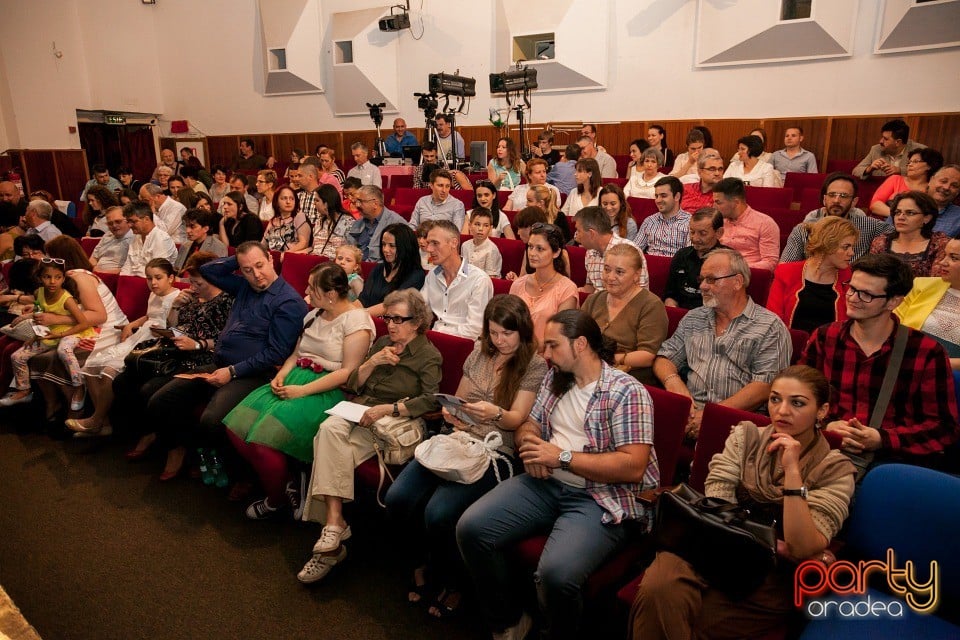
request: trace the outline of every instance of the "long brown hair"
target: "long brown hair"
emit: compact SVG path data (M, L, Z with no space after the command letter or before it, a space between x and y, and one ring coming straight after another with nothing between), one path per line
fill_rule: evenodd
M518 348L501 369L499 380L494 390L493 403L500 407L509 409L520 388L520 384L527 371L531 359L537 353L538 344L534 334L532 318L527 304L519 297L508 294L499 294L492 297L484 311L481 339L483 352L489 357L494 358L499 352L489 336L489 324L493 321L509 331L517 331L520 341Z
M610 183L602 186L597 196L599 205L603 196L609 194L614 194L618 199L620 207L615 222L616 227L618 234L621 238L628 238L628 219L632 217L632 213L624 193L620 186L614 183Z

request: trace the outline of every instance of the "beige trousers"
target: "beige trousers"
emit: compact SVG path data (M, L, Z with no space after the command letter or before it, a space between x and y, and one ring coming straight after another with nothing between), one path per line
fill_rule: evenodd
M314 439L314 456L308 494L303 519L324 524L326 516L325 496L341 497L344 501L354 500L354 469L361 463L375 455L373 435L370 430L336 416L331 416L322 422Z

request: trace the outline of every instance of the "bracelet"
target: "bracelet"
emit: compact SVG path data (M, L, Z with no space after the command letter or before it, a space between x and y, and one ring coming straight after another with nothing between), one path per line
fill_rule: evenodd
M667 382L676 377L680 377L680 373L674 373L669 376L663 380L663 385L666 386Z

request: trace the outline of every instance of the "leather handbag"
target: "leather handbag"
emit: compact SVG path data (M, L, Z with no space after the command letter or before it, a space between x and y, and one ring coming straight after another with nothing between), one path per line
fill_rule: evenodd
M394 479L387 465L401 465L413 458L415 449L422 440L425 429L425 421L420 418L384 416L369 426L373 436L373 446L378 458L379 474L379 482L377 492L377 499L379 506L386 508L380 496L385 479L388 476L393 483Z
M137 345L124 359L126 369L143 381L156 377L173 375L181 368L183 352L175 346L163 340L151 340Z
M709 584L735 599L743 598L756 590L776 567L777 559L776 548L777 538L775 526L750 520L750 512L739 505L719 499L706 497L683 483L674 489L660 494L657 505L653 536L657 548L672 552L687 561Z
M471 484L481 479L493 463L498 484L501 480L499 468L494 461L500 459L508 461L509 477L512 477L512 468L507 457L496 449L503 445L502 434L494 429L481 440L461 430L456 430L449 434L438 434L419 444L415 450L415 458L421 465L430 470L442 479L463 484Z

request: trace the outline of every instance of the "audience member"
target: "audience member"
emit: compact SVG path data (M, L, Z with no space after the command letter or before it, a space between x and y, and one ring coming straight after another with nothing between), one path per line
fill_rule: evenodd
M649 216L642 221L634 240L639 249L650 255L666 256L673 257L676 252L690 244L690 214L681 208L684 189L682 183L675 176L667 176L659 179L655 185L654 198L658 213Z
M718 248L729 249L721 241L724 232L723 217L717 209L712 207L704 207L693 213L689 222L690 246L678 250L671 261L669 273L663 296L665 306L693 309L702 306L703 302L700 286L700 273L703 263L710 252Z
M161 188L152 184L146 184L141 189L139 195L141 201L147 203L153 214L153 219L158 227L166 233L176 243L183 243L185 239L185 231L182 217L187 209L176 200L165 194Z
M226 194L232 190L228 180L228 171L226 167L222 165L213 165L212 170L213 183L209 190L209 194L213 199L215 203L219 203Z
M495 186L487 180L479 180L474 187L474 196L472 208L467 214L472 213L473 209L482 208L490 211L492 223L491 232L491 237L502 237L510 239L516 239L509 217L501 211ZM466 227L463 231L469 231Z
M528 190L535 186L546 186L554 194L555 206L559 208L561 199L561 193L557 187L547 183L548 170L546 161L538 158L533 158L525 164L526 182L515 186L503 209L507 211L518 211L528 204L526 198Z
M685 183L683 192L682 201L688 210L695 210L705 207L714 207L714 201L713 189L722 180L723 170L723 160L714 150L708 150L707 152L699 154L696 166L699 168L699 181ZM671 176L677 177L675 173L671 173Z
M86 202L87 206L84 210L82 218L87 228L85 235L89 237L98 237L104 235L108 231L105 218L105 214L108 209L119 204L115 195L111 190L97 184L87 189Z
M724 178L713 188L714 204L724 217L724 243L743 257L751 268L758 268L773 271L779 261L780 249L780 235L779 228L774 220L768 216L751 208L746 202L745 185L739 178Z
M633 244L629 239L617 235L612 227L608 216L599 207L591 206L580 209L575 218L576 238L580 245L587 250L584 258L587 277L587 281L579 290L589 294L603 289L604 254L614 246L621 244ZM639 281L640 286L645 289L649 287L649 278L644 258L641 253Z
M960 207L954 203L960 194L960 165L954 164L948 164L935 173L927 188L927 192L934 200L938 207L938 215L934 230L941 232L950 237L955 237L960 234Z
M413 181L413 188L429 188L429 178L435 169L445 168L438 158L437 144L432 141L424 141L422 146L421 163L414 168ZM473 190L473 186L468 177L461 171L452 168L448 170L451 176L451 190Z
M659 171L663 164L663 157L659 149L651 147L639 152L638 143L642 141L637 140L630 144L630 156L634 159L628 169L627 183L624 187L624 192L628 197L653 198L655 185L665 175Z
M194 166L186 165L181 171L181 176L183 179L186 186L192 189L199 194L201 193L209 195L207 187L201 179L201 170ZM193 155L191 158L195 158Z
M897 173L887 177L874 194L870 203L870 212L880 218L886 218L891 215L888 203L894 195L908 191L918 191L927 192L930 179L943 165L943 157L938 151L928 148L922 148L909 153L906 172L902 175ZM888 218L887 223L893 223Z
M575 174L576 184L576 189L570 192L561 210L567 218L572 219L581 208L588 206L597 206L599 191L601 187L602 179L601 169L594 158L582 158L577 161Z
M528 206L517 213L515 220L518 239L526 245L529 239L530 231L533 225L538 223L543 224L548 222L546 213L540 207L534 206ZM527 265L526 249L522 259L520 274L510 271L504 277L509 280L514 280L521 274L530 274L535 271ZM567 252L564 249L564 256ZM565 266L569 263L565 261Z
M764 162L770 164L772 154L764 150L767 137L765 129L760 128L752 129L749 135L755 137L759 138L760 144L760 152L758 156L759 162ZM734 154L730 159L729 164L732 164L740 158L740 153L738 148L738 152Z
M607 215L610 220L614 232L623 238L634 239L638 231L638 227L624 191L615 183L609 183L602 186L598 195L599 205Z
M511 285L509 293L519 296L530 308L534 324L534 332L539 344L543 347L546 324L549 318L559 311L577 308L579 299L576 284L567 277L568 268L563 258L563 238L558 226L538 222L531 227L527 241L526 262L534 270L532 274L519 276ZM601 210L594 208L597 220L602 224L608 222Z
M232 190L243 194L246 204L248 210L255 215L259 208L259 201L249 192L247 178L243 174L235 173L230 176L230 185Z
M548 173L547 183L556 187L565 196L569 194L576 189L577 185L575 177L575 168L580 156L580 150L578 145L574 144L569 144L565 149L564 160L558 162L553 165Z
M420 145L418 141L412 132L408 131L406 123L403 118L396 118L393 123L393 134L389 135L384 142L387 153L394 157L403 157L403 147Z
M183 165L181 161L177 160L174 150L166 148L160 150L160 162L155 169L151 176L151 181L157 182L160 177L161 169L165 168L169 171L168 176L178 174Z
M948 237L942 233L933 231L938 213L936 202L924 192L908 191L896 195L891 201L891 211L893 219L894 230L877 237L872 242L870 252L876 254L891 254L905 262L912 270L915 277L938 276L937 264L943 260L944 252Z
M597 163L602 178L618 178L618 172L616 166L616 161L608 154L597 149L593 140L589 137L583 136L576 141L580 149L580 155L581 161L591 159Z
M494 156L489 162L487 168L488 180L495 184L499 190L512 191L520 184L520 176L526 172L524 163L520 158L515 144L510 137L499 138Z
M357 177L363 185L371 185L382 189L382 177L380 173L379 167L369 161L369 152L367 147L362 143L356 142L351 145L352 155L356 165L348 171L347 177Z
M355 221L353 217L343 208L340 196L335 188L328 184L323 184L313 193L314 207L318 215L313 227L312 253L333 260L339 247L348 243L348 233Z
M273 202L277 180L277 175L272 169L266 169L258 172L256 177L255 186L257 191L258 203L258 216L262 221L266 222L274 218L274 213Z
M472 265L481 269L491 277L500 278L502 267L502 257L498 248L489 238L492 227L492 215L489 210L476 208L471 212L470 223L473 239L461 245L461 257Z
M672 167L675 161L675 154L669 149L666 129L661 125L657 124L653 124L649 126L646 137L646 142L653 148L661 152L663 163L660 167L667 168Z
M691 129L688 133L685 141L686 147L686 151L677 155L672 170L669 175L680 178L685 175L696 175L701 168L699 164L700 157L705 148L710 148L711 144L706 146L703 133L696 129ZM722 172L722 157L720 161ZM702 177L702 170L700 174Z
M956 381L960 367L960 325L955 321L960 314L960 239L951 239L946 246L944 260L940 263L941 271L940 277L915 278L911 290L894 312L905 326L922 331L939 342L944 348L950 358Z
M800 126L791 126L786 129L784 135L784 149L773 152L769 162L779 174L783 182L786 178L786 174L790 172L801 173L818 173L817 160L813 153L804 149L800 146L804 139L803 130Z
M268 158L256 153L254 140L250 138L241 138L239 145L239 153L232 163L230 168L234 171L258 171L266 168Z
M448 220L459 230L465 226L465 209L463 203L457 198L450 196L452 177L446 169L436 169L430 176L430 186L432 193L419 199L416 204L410 218L410 226L416 230L422 220Z
M183 217L185 228L186 242L181 244L174 265L175 272L179 274L181 270L185 267L189 257L199 252L207 253L217 257L223 257L227 255L227 248L217 235L211 233L211 227L214 223L214 217L212 213L196 209L191 209L186 211Z
M26 235L37 235L47 242L60 235L61 231L51 223L51 219L53 211L52 207L46 201L37 199L30 202L27 206L26 213L24 219L28 227Z
M598 144L597 139L597 130L596 125L588 123L581 125L580 136L588 138L598 151L606 152L605 148Z
M363 253L363 260L374 262L380 260L380 235L386 227L395 223L407 224L407 220L398 214L384 207L384 198L382 190L378 187L367 185L359 188L357 192L357 200L362 217L353 224L348 232L347 240L349 244L357 245Z
M437 138L436 142L439 155L439 162L448 168L457 169L453 161L455 148L457 159L465 159L465 145L464 140L460 133L456 132L454 137L452 128L453 124L450 116L441 113L436 116L435 121L437 132Z
M335 158L335 151L331 148L325 147L318 153L320 173L320 177L329 176L336 180L338 184L342 187L346 178L346 174L342 170L337 164ZM308 158L303 161L309 164L310 159Z
M106 210L106 222L109 232L104 235L93 250L89 260L92 267L102 273L119 273L125 261L134 236L128 220L124 217L122 208L118 206L113 206Z
M83 190L80 195L80 201L85 200L88 192L93 186L100 186L112 193L121 190L124 186L116 179L111 176L106 166L100 163L92 165L91 170L94 177L86 183Z
M885 178L896 173L905 174L907 169L907 162L912 152L926 146L909 139L910 128L903 119L895 119L884 124L881 129L881 137L879 143L872 147L867 155L852 171L854 176L861 179L880 178Z
M391 224L385 228L379 239L380 260L365 280L363 289L358 298L361 304L371 316L379 316L384 312L383 301L390 292L411 288L419 290L423 287L426 274L420 263L417 238L415 234L405 222ZM428 225L432 227L432 223L424 223L423 227Z
M154 224L152 209L145 203L139 202L135 204L126 205L123 209L123 214L135 235L129 247L126 258L120 270L120 275L133 275L146 278L145 269L146 264L156 258L164 258L172 263L176 259L177 250L174 242L164 230Z
M248 241L259 242L263 235L263 225L256 215L249 211L244 195L238 191L227 192L220 202L220 207L221 218L219 224L219 236L221 241L228 246L235 248Z
M558 209L555 200L555 194L545 185L533 185L527 191L526 201L528 208L532 206L542 209L546 214L546 221L559 227L563 236L565 244L573 240L573 234L570 227L570 223L566 216Z
M782 179L770 164L761 160L760 156L763 152L763 142L758 136L750 135L739 139L737 159L731 162L724 174L724 178L738 178L748 185L756 187L783 187Z
M128 189L131 190L135 193L138 193L140 188L143 184L141 180L135 180L132 169L127 166L120 166L117 171L118 177L121 187L120 191Z
M548 171L561 160L561 152L553 148L554 135L552 131L544 130L538 136L536 145L531 148L531 152L534 157L542 159L546 162Z
M304 253L310 250L312 238L310 225L303 213L299 209L299 202L292 188L288 186L283 186L275 192L273 205L274 215L267 224L261 241L272 251L300 253Z

